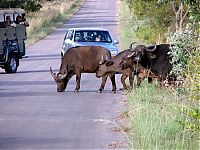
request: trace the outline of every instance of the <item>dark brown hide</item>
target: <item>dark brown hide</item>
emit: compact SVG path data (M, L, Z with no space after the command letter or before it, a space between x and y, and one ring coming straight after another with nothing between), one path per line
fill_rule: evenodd
M122 57L123 57L127 50L125 50L121 52L115 56L111 59L110 59L105 63L99 66L99 68L97 72L96 71L96 76L99 77L105 76L105 75L109 74L113 74L118 73L122 74L121 78L121 82L123 86L123 89L128 89L128 87L125 82L125 80L128 76L129 77L129 81L131 88L133 87L133 83L132 70L130 68L124 69L122 70L119 66L120 62L122 61Z
M104 63L106 61L111 58L111 54L110 54L109 50L99 46L79 46L77 47L71 48L67 51L63 57L59 72L57 75L57 81L54 76L54 78L57 84L57 91L60 92L64 91L70 78L75 74L76 74L76 80L77 84L76 85L75 92L78 92L80 88L80 85L81 73L96 73L100 64ZM103 76L101 85L99 89L99 93L100 91L101 93L104 88L106 82L107 76ZM112 84L113 86L111 91L116 92L116 87L114 74L111 78ZM58 76L66 74L67 73L66 77L64 79L60 80Z
M154 76L156 75L159 81L161 81L165 80L168 76L172 68L172 66L170 63L171 58L169 57L168 53L170 50L170 45L168 44L162 44L160 45L155 45L147 47L143 45L140 45L136 46L134 50L127 52L127 53L123 58L122 62L120 64L122 68L125 68L132 63L132 64L134 67L137 63L146 69L150 70L151 74L152 72Z

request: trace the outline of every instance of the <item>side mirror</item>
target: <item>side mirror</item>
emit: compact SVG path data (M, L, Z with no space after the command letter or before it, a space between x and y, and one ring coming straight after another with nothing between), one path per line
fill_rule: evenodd
M119 41L115 40L114 39L113 44L119 44Z

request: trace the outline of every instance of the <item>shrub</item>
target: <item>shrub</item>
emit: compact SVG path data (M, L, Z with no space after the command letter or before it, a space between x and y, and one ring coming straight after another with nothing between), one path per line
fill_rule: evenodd
M17 7L24 9L28 12L34 12L40 10L41 6L42 8L41 1L42 0L14 0L10 1L6 0L0 0L0 8L10 8L8 7L15 8L19 8Z
M132 26L132 30L137 33L138 37L139 38L146 43L155 43L155 41L163 42L166 40L165 35L166 32L168 32L168 28L173 24L174 16L172 8L168 3L159 3L154 1L134 0L128 0L128 1L129 6L131 14L130 12L131 18L130 16Z
M200 130L200 108L199 104L200 100L200 53L198 49L197 51L193 51L193 52L190 57L188 63L188 67L187 65L188 70L186 75L187 77L186 81L187 81L188 94L188 98L192 104L193 102L194 104L194 106L192 107L184 106L181 111L184 115L185 117L179 120L179 121L182 125L188 129L193 131L197 133L195 134L199 134Z
M187 70L187 66L190 59L190 56L192 52L193 44L192 31L189 29L187 29L183 31L178 31L171 35L170 34L169 40L174 46L171 47L171 52L169 52L169 54L171 57L172 58L171 63L173 67L171 73L176 75L178 80L184 79L182 78L185 77Z
M190 27L190 24L186 30L174 33L170 38L171 42L175 45L171 48L171 51L170 56L172 57L172 61L171 62L173 67L171 72L177 76L177 80L183 80L184 82L184 86L177 87L184 91L187 93L182 94L187 101L192 104L194 105L191 106L186 105L181 107L180 108L180 112L182 113L182 117L179 119L179 123L185 128L188 130L192 131L193 133L198 134L200 130L200 124L199 126L200 118L200 110L199 106L200 96L200 55L199 50L195 50L194 48L195 44L194 41L193 32Z

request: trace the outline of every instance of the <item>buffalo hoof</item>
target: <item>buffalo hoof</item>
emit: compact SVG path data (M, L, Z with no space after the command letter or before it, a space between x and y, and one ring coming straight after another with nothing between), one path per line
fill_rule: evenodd
M116 92L116 90L112 90L112 93L115 94Z
M130 89L129 87L124 87L122 88L118 89L122 91Z
M77 89L75 89L74 93L78 93L80 91Z
M99 88L98 93L102 93L102 89L100 89Z
M64 92L66 90L64 89L57 89L57 92Z

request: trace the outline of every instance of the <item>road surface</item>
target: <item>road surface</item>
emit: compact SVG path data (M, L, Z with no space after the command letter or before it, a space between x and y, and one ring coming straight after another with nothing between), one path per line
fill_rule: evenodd
M111 83L108 79L105 89L102 94L97 93L101 80L95 77L95 74L83 74L81 81L81 88L79 93L74 93L75 85L75 77L71 79L65 92L61 93L56 93L56 85L51 76L49 70L50 65L56 73L60 66L60 55L62 42L67 28L72 27L101 27L108 28L115 39L119 40L119 0L86 0L84 4L76 15L66 22L64 26L58 29L50 35L31 46L27 50L28 57L20 61L20 65L16 74L5 74L3 69L0 70L0 149L107 149L109 144L113 142L123 142L123 135L110 131L117 126L114 118L123 112L122 95L119 89L115 95L111 93ZM121 77L117 76L117 85L118 89L121 87L120 78Z

